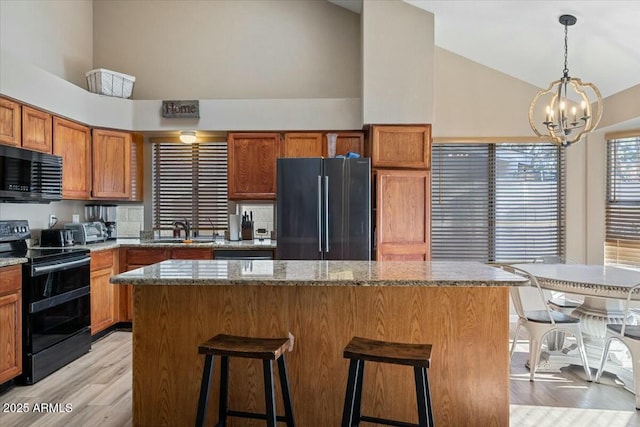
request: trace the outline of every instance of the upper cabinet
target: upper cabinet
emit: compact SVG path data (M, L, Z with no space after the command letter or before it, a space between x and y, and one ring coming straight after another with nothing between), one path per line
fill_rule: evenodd
M279 156L280 150L280 133L229 133L228 138L228 198L232 200L276 200L276 160Z
M17 103L4 98L0 98L0 143L19 147L21 144L21 106Z
M364 136L363 132L333 132L337 134L336 143L336 155L342 155L346 156L349 152L357 153L364 157ZM323 155L328 158L327 138L325 133L323 137Z
M131 133L99 129L93 129L92 154L92 198L96 199L129 200L131 193Z
M285 133L282 149L282 157L322 157L325 150L323 150L323 133Z
M52 153L52 118L51 114L22 105L22 147L28 149L48 153Z
M53 117L53 154L57 155L62 157L63 172L62 193L63 199L89 200L91 195L91 133L88 127L57 117Z
M431 125L426 124L422 125L370 125L368 140L369 150L373 168L395 168L418 169L430 169L431 149Z

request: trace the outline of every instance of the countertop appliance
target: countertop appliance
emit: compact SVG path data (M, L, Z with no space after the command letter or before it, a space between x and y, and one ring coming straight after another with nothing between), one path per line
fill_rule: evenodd
M57 229L43 229L41 233L40 246L45 247L58 247L73 246L74 242L73 230Z
M76 243L84 245L89 243L102 242L107 239L107 230L103 222L97 221L92 222L70 223L63 224L65 229L73 231L73 239Z
M370 260L371 252L371 217L370 158L351 159L333 158L328 159L316 158L277 158L277 195L276 218L277 240L277 258L284 260L304 259L315 260Z
M33 202L48 203L52 201L58 201L62 199L62 157L0 144L0 201L9 202Z
M89 250L80 248L38 249L27 249L26 239L30 238L30 232L27 220L0 221L0 258L13 257L25 257L29 261L22 265L22 334L23 372L16 380L21 383L33 384L89 351L91 346L90 321L90 257Z
M110 204L106 205L96 204L87 204L85 207L85 221L90 222L100 221L105 225L106 235L106 239L116 239L117 233L116 229L117 215L117 205Z

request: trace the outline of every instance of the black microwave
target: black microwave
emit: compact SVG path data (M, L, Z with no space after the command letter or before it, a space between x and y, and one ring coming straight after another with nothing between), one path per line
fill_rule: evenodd
M0 144L0 202L29 202L48 203L52 201L58 201L62 199L62 158L58 156Z

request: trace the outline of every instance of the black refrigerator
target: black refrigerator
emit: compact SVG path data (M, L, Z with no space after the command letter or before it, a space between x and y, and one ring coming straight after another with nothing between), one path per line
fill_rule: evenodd
M277 199L276 214L277 258L283 260L371 260L371 181L370 158L347 159L339 158L277 158Z

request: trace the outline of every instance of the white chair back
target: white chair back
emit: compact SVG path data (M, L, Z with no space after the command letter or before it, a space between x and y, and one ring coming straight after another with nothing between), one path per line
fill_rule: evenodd
M537 288L537 294L546 311L552 325L556 325L552 315L550 307L548 305L547 300L536 278L525 270L506 264L501 264L500 267L506 271L526 277L529 281L529 286ZM524 306L521 299L519 287L511 287L510 291L515 310L519 317L526 319Z
M625 331L627 325L627 321L629 314L631 302L631 297L635 290L639 288L640 288L640 282L629 289L628 294L626 299L625 308L623 316L623 321L621 329L621 336L624 337Z

